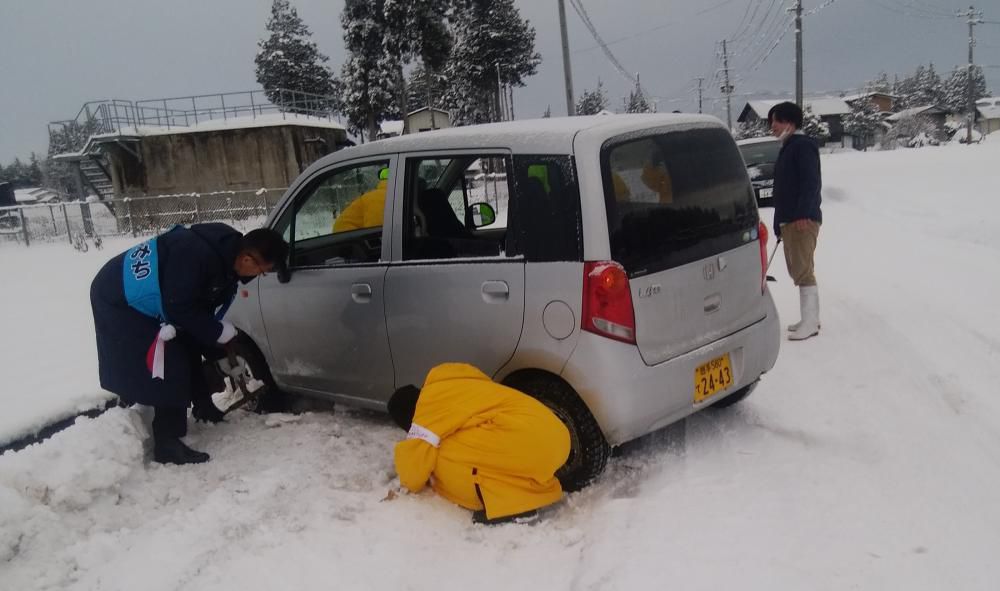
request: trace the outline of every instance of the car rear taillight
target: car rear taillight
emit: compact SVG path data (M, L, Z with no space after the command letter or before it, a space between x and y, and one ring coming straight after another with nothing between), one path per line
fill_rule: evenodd
M761 288L763 294L766 286L766 279L768 263L767 251L768 233L766 225L761 221L758 226L758 237L761 261Z
M624 269L619 263L612 261L584 262L582 329L603 336L635 345L635 319L628 277Z

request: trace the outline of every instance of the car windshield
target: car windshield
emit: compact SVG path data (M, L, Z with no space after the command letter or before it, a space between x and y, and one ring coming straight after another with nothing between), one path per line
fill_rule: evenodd
M779 141L772 141L762 142L740 145L739 149L747 166L757 166L763 164L772 163L776 162L781 145Z

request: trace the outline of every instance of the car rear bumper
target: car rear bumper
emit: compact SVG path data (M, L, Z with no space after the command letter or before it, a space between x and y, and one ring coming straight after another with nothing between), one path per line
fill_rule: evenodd
M618 445L666 426L718 401L755 381L775 365L780 345L780 325L776 309L770 294L766 291L766 317L735 333L690 352L652 366L644 363L636 347L584 332L561 375L578 392L600 425L609 444ZM728 353L735 380L727 389L699 403L693 401L694 373L697 366Z

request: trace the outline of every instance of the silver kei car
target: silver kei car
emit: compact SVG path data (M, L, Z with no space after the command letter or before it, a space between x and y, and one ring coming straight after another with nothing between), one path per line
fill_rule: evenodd
M767 238L743 161L731 135L716 118L697 115L620 115L545 119L464 127L392 138L338 151L316 162L293 183L266 223L284 235L291 246L287 272L263 276L247 286L228 316L247 336L242 346L254 372L273 388L381 410L394 390L407 384L421 385L429 369L442 362L465 362L545 403L568 425L572 440L571 457L558 475L568 490L579 488L602 472L612 448L711 406L726 406L745 398L776 361L780 339L777 313L765 281ZM345 218L368 218L365 227L344 228Z

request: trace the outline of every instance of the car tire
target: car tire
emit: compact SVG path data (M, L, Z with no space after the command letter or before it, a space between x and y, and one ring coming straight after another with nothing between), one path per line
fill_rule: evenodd
M568 460L556 473L564 491L571 492L580 490L589 484L602 473L611 454L611 450L599 426L588 408L570 386L555 376L539 372L526 372L511 375L504 381L505 385L525 393L541 402L552 411L566 426L570 433L571 447Z
M729 407L740 402L750 395L757 386L760 380L758 379L728 396L712 404L710 408L720 409Z
M261 414L276 412L286 412L290 407L291 398L289 394L280 389L274 380L263 354L251 338L245 333L240 330L232 347L236 356L244 358L253 378L260 380L265 383L265 389L262 394L241 408L245 410Z

